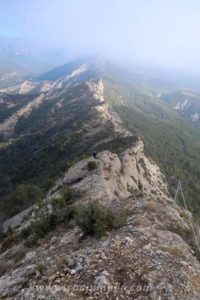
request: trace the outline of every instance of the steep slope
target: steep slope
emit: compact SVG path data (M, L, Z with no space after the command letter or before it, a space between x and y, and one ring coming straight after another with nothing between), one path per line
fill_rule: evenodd
M100 77L90 80L84 78L90 78L91 74L90 68L83 64L71 72L66 74L55 81L48 81L38 84L38 91L34 93L36 85L32 84L33 89L28 92L17 94L20 100L24 98L29 100L18 105L12 114L8 105L4 100L3 103L8 117L3 119L0 125L0 130L2 142L0 146L0 179L2 184L0 189L1 199L1 211L8 216L16 213L18 209L22 209L30 204L30 200L24 203L18 204L13 200L14 196L11 194L17 186L23 183L38 185L46 191L56 178L72 164L82 157L85 157L95 149L98 150L111 147L119 148L129 144L133 138L129 132L124 128L118 115L111 110L104 96L104 85ZM20 90L18 85L12 91ZM115 144L110 142L115 139ZM42 87L42 92L39 88Z
M84 58L57 68L42 75L34 81L27 81L1 91L2 97L7 97L7 101L1 101L3 113L0 125L1 140L0 149L0 179L2 184L0 190L1 202L4 202L4 213L11 215L30 204L30 201L15 206L14 212L12 208L16 198L12 193L22 184L39 185L45 193L54 181L59 176L78 160L85 157L95 149L99 151L105 149L115 150L129 146L132 139L139 136L144 140L146 153L150 156L160 165L170 184L170 192L174 193L178 178L182 179L189 202L189 208L199 216L200 210L199 196L200 188L199 184L200 140L198 122L192 122L179 113L170 102L163 98L169 88L171 96L174 86L161 82L165 89L165 94L146 76L125 70L112 64L104 59L94 58ZM15 97L21 101L14 101Z
M171 191L177 186L177 177L182 180L185 188L187 197L190 203L189 208L198 215L200 210L199 196L200 188L199 183L200 155L200 144L199 125L188 120L177 112L174 108L167 104L153 91L143 88L141 84L139 86L133 83L119 81L114 83L108 79L105 87L105 96L111 104L114 110L118 113L124 124L133 135L139 136L144 140L146 153L156 161L161 167L163 172L167 175L167 179L170 184Z
M103 238L85 237L80 229L73 223L65 223L64 227L60 224L34 247L30 245L27 247L26 239L18 239L17 245L10 245L7 250L0 255L1 276L0 281L0 298L5 299L38 299L42 298L59 299L127 299L181 299L186 300L199 299L200 287L200 276L199 269L200 265L187 241L193 246L191 229L189 223L190 213L179 207L170 199L167 185L164 176L155 163L151 161L143 154L143 141L137 141L129 148L119 154L108 151L100 152L96 160L89 158L82 160L69 169L56 183L45 198L39 212L35 206L30 212L25 211L23 218L15 217L4 224L4 230L13 225L13 232L19 232L26 226L35 227L31 221L37 218L44 218L41 208L50 214L55 214L56 206L64 188L76 190L78 194L71 203L62 205L62 212L69 211L71 206L79 207L84 203L96 200L113 211L126 210L126 220L122 227L106 233ZM95 163L95 168L87 169L91 162ZM68 216L64 214L64 220Z
M194 238L191 226L193 222L191 213L174 203L170 195L176 182L176 176L187 179L187 184L191 181L193 185L187 187L187 202L193 210L199 211L198 186L200 145L197 125L187 121L168 104L158 97L158 92L142 80L138 79L134 73L124 71L104 61L84 59L42 75L39 81L27 81L1 92L1 104L4 110L0 124L1 137L0 152L0 197L2 232L0 232L0 298L5 299L129 299L147 299L151 300L168 299L198 300L200 292L199 253ZM144 153L151 154L166 173L166 178L156 163ZM195 223L195 230L198 241L200 238L200 228ZM90 155L93 150L98 151L96 160ZM39 188L43 188L43 195Z

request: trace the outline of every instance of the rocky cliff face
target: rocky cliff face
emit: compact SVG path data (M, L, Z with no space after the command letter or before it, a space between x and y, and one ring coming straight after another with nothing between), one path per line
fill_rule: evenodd
M120 201L120 199L126 199L131 196L133 192L139 190L152 195L165 197L168 195L167 186L163 181L164 178L157 165L145 157L143 150L143 142L138 140L132 147L128 149L119 156L115 153L111 153L110 151L104 151L98 154L98 159L94 161L96 165L96 172L92 173L88 171L87 166L90 161L88 158L82 161L69 169L64 178L58 181L49 194L52 198L55 191L59 189L64 185L71 186L81 192L86 200L95 199L102 201L105 205L109 205L114 201Z
M200 95L197 93L191 91L183 90L182 91L178 91L173 93L166 94L159 96L162 98L168 103L174 107L174 109L178 111L186 117L194 122L199 122L200 110L200 104L199 99L200 101Z
M122 227L108 232L101 238L89 237L85 238L82 231L74 224L68 227L58 226L41 240L37 246L28 248L24 239L20 240L0 255L0 299L142 299L189 299L199 299L200 291L200 265L195 255L193 246L191 229L189 223L190 213L179 207L170 198L164 176L157 165L145 156L143 150L143 142L139 140L130 147L119 154L107 150L97 154L97 159L87 158L79 162L69 169L63 177L59 179L48 193L40 209L45 209L49 214L53 214L55 199L59 199L62 189L67 187L77 191L79 196L73 204L77 205L96 200L113 211L117 208L126 211L126 221ZM27 226L37 215L37 206L33 207L3 224L5 232L10 226L14 232L18 232Z

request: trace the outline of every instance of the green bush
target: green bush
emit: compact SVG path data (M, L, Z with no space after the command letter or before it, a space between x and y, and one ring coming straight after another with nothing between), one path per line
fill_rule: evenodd
M26 244L28 246L33 246L37 244L38 240L46 236L49 232L55 228L56 224L55 215L42 214L44 215L38 220L33 222L26 228L21 232L21 237L27 239Z
M46 269L46 265L44 264L41 264L37 265L37 270L38 270L40 274L44 274L44 273Z
M3 252L5 251L13 245L16 240L16 237L14 235L10 235L5 238L3 240L1 244L1 251Z
M32 225L32 229L33 235L39 239L44 237L54 226L54 223L52 221L52 217L50 216L48 216L43 219L39 221L34 222Z
M21 237L26 239L27 238L31 235L32 231L32 230L31 226L29 226L25 228L21 231Z
M58 208L62 208L65 207L65 201L64 197L61 196L61 197L53 199L53 202L52 202L54 209Z
M65 204L71 204L71 203L73 199L76 195L76 193L73 189L69 188L65 188L62 193L62 197L64 198Z
M0 243L6 236L6 235L1 229L0 232Z
M41 238L43 238L58 225L62 224L70 226L69 225L71 220L73 220L75 215L76 210L75 210L74 206L66 206L68 207L60 208L56 208L53 215L43 215L40 220L34 222L33 221L31 225L24 229L21 233L21 238L27 239L26 240L25 245L29 247L32 247L36 245Z
M25 246L30 247L30 248L36 246L38 243L38 239L36 237L32 236L30 236L25 242Z
M108 227L112 229L112 228L115 229L122 227L125 223L127 215L127 213L123 211L124 212L114 212L110 210L108 210L107 213L107 217Z
M89 172L90 171L97 169L97 165L96 161L89 161L87 167Z
M21 233L21 238L27 239L26 240L26 245L30 247L35 246L38 242L38 240L44 237L52 230L58 225L61 224L68 225L70 221L74 218L75 213L75 209L74 208L71 204L78 195L78 193L74 190L70 188L65 188L62 192L61 197L57 198L53 200L54 214L50 215L42 210L38 216L38 220L31 223L31 225L24 229ZM41 209L45 208L41 207Z
M97 202L92 202L94 203L89 203L85 205L81 205L76 208L76 213L75 217L76 223L83 231L85 235L95 236L100 236L104 235L107 230L110 230L114 228L117 228L123 225L125 218L122 217L122 214L117 213L113 213L110 209L106 208Z
M76 211L74 206L69 206L65 207L61 209L57 209L55 212L55 220L56 224L64 224L66 225L74 218Z
M68 187L66 188L64 188L62 192L60 197L53 200L53 203L54 209L59 208L63 208L68 205L72 204L76 197L78 197L78 192L73 189L72 189Z

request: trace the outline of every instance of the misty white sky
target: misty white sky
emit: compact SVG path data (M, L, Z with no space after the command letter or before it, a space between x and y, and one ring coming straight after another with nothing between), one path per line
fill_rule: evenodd
M80 54L101 53L114 59L118 58L122 60L137 62L141 62L161 66L186 70L200 73L200 0L154 0L0 0L0 35L33 37L52 48L53 46L64 48L71 53Z

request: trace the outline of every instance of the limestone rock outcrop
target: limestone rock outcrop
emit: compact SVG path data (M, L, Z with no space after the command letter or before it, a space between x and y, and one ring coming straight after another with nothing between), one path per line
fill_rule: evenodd
M125 224L120 228L107 233L105 237L101 238L89 237L85 240L81 230L75 225L71 227L57 227L31 249L27 247L25 241L19 241L13 246L0 254L0 298L5 299L117 299L144 299L149 300L156 299L167 300L172 299L191 300L198 300L200 293L200 265L194 245L190 222L191 214L174 203L170 197L165 179L158 166L144 155L144 146L142 141L138 140L137 142L120 154L114 153L107 150L98 153L96 160L92 157L84 159L70 168L63 177L58 180L49 192L43 202L50 215L53 211L52 201L60 196L63 188L69 187L80 192L76 205L95 200L110 208L123 207L128 213ZM13 231L19 231L35 218L35 207L32 211L28 211L29 219L16 216L5 223L4 227L13 227Z

